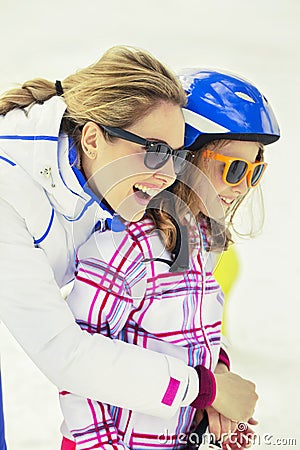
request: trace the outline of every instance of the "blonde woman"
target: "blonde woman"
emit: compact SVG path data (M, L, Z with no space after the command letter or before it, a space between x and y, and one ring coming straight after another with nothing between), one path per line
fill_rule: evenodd
M180 360L119 342L97 334L93 336L80 330L61 294L60 288L73 279L75 270L75 253L79 245L86 241L95 228L103 230L111 225L112 209L125 219L132 221L140 219L153 196L172 184L183 165L186 153L183 149L184 137L184 122L181 107L185 105L186 97L179 81L164 65L144 50L118 46L108 50L99 61L69 76L61 82L35 79L5 93L0 100L0 210L1 221L0 262L0 283L1 287L0 318L33 361L59 389L161 417L170 417L184 404L188 404L196 397L198 390L198 379L196 371ZM114 137L106 131L106 126L125 128L136 136L126 141ZM176 390L170 388L170 379L177 379L179 384ZM170 393L173 401L166 403L162 399ZM108 379L116 381L110 387L106 384ZM151 397L145 398L144 391L151 391ZM116 384L120 387L116 396Z

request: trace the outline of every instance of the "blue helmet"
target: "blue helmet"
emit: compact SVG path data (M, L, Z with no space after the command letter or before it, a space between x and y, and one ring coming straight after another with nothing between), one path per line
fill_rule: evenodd
M260 142L265 145L275 142L280 136L279 126L270 105L265 97L248 81L239 76L229 73L206 69L186 69L179 74L179 78L187 94L188 100L187 106L183 110L186 123L185 136L185 146L191 149L196 150L212 140L221 139L243 140Z

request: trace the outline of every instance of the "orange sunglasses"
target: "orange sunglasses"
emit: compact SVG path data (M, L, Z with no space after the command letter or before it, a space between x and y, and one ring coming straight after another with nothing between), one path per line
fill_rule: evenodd
M258 162L252 163L244 159L240 158L236 158L223 155L216 153L210 150L205 150L203 153L203 157L220 161L225 163L225 165L222 176L224 183L231 186L235 186L239 184L246 178L248 187L252 188L258 185L267 166L267 163L263 162Z

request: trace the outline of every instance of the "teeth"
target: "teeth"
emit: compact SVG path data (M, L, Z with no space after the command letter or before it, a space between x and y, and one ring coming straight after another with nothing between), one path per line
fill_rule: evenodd
M141 184L138 184L138 183L134 185L135 188L145 193L151 197L155 196L158 192L158 189L149 188Z
M220 195L221 200L225 202L227 205L231 205L231 204L233 201L234 200L230 200L221 196Z

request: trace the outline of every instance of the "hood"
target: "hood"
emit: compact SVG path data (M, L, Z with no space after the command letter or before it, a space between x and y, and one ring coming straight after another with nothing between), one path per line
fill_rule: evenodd
M4 116L0 116L0 151L4 157L12 160L28 174L34 181L45 189L52 204L61 213L71 219L78 219L90 204L95 203L95 199L87 192L82 187L69 163L69 141L68 136L59 134L62 117L66 109L66 104L61 97L55 96L42 104L35 104L25 109L14 109ZM109 213L105 212L104 216L112 217ZM103 217L103 210L100 215Z

